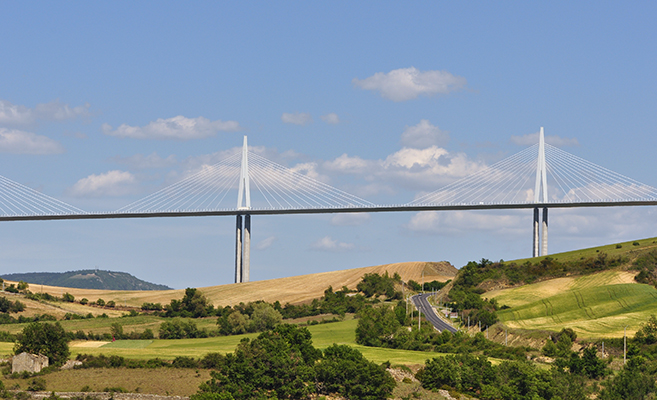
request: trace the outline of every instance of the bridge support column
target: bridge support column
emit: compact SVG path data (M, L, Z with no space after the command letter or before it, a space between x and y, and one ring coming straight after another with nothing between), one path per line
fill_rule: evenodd
M250 278L250 255L251 217L249 213L244 216L244 237L243 246L242 269L242 282L249 282Z
M539 255L539 210L538 208L534 208L533 217L533 251L532 256L534 257L538 257Z
M237 215L236 220L236 241L235 264L235 283L239 283L242 282L242 215Z
M542 240L541 255L543 256L547 256L548 254L548 208L544 206L543 210L542 223Z

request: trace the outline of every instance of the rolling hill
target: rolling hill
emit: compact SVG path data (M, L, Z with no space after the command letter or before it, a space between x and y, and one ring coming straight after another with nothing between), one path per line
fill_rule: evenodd
M613 269L586 275L575 274L515 287L506 287L487 282L486 286L497 289L488 291L481 296L496 299L499 305L510 307L497 312L500 320L506 327L528 330L546 330L557 331L563 328L571 328L581 337L588 338L611 337L621 337L626 326L628 334L635 333L651 314L657 314L657 290L653 286L636 282L634 278L639 272L631 267L633 262L643 255L657 248L654 238L628 242L552 255L553 259L564 261L583 260L603 252L613 256L624 256L623 264ZM516 264L522 264L527 260L518 260Z
M117 290L171 290L168 286L150 283L137 278L128 273L122 272L117 272L94 269L95 270L86 270L72 271L60 273L53 272L15 273L0 276L4 279L12 281L23 281L34 284L63 287L86 289Z
M338 289L344 286L354 289L366 273L393 274L398 273L404 281L413 280L418 282L435 280L444 281L451 279L456 275L457 269L447 262L406 262L296 276L277 279L197 288L216 306L234 305L243 302L262 300L269 302L279 301L283 304L288 303L303 303L322 296L328 286ZM157 290L153 291L84 289L35 284L27 280L31 291L47 293L60 297L67 292L71 294L77 299L86 298L92 302L100 298L106 301L114 300L119 306L125 305L139 308L144 302L167 304L173 299L183 298L184 290ZM75 307L90 308L73 303L67 303L61 306L72 312Z

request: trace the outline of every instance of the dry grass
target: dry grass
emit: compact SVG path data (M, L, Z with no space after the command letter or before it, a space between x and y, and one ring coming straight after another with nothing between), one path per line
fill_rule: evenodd
M283 304L288 303L303 303L322 296L325 289L330 286L336 289L346 286L354 289L365 273L399 273L403 280L414 280L420 282L424 273L424 281L452 279L458 271L447 262L406 262L399 263L297 276L270 280L199 288L215 306L235 305L244 302L263 300L269 302L279 301ZM183 298L184 290L150 291L117 291L65 288L32 284L29 289L34 292L45 292L60 297L67 292L73 295L76 299L86 298L92 302L100 298L106 301L114 300L118 306L139 307L145 302L167 304L173 299ZM88 307L67 303L60 306L62 315L66 312L86 313L91 312L100 314L104 312L111 316L120 315L122 311ZM44 305L53 315L59 311Z
M196 371L191 369L164 368L150 369L133 369L118 368L114 369L85 369L60 371L42 376L46 381L46 387L47 391L68 392L76 392L87 386L93 391L102 391L106 388L120 387L130 392L135 392L162 395L188 396L197 392L199 385L210 378L210 370L200 370ZM25 391L31 379L13 379L5 380L5 386L11 388L17 384Z

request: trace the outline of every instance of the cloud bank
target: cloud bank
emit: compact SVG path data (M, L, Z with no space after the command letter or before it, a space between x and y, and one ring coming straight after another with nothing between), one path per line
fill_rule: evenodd
M64 147L58 142L45 136L19 130L12 129L0 128L0 152L4 153L41 155L50 154L59 154L65 151Z
M334 239L329 236L325 236L312 244L311 249L319 251L337 252L341 252L350 251L354 249L355 245L351 243L340 242Z
M47 103L37 104L33 109L22 105L15 105L8 101L4 100L0 100L0 124L9 125L28 125L33 124L39 120L58 121L72 120L77 118L90 116L89 109L90 105L87 103L81 106L76 107L72 107L57 100Z
M462 89L467 85L466 79L462 77L456 76L446 71L432 70L423 72L413 67L393 70L387 73L379 72L370 77L361 80L356 78L352 79L352 83L359 88L366 90L378 91L382 97L397 102L405 101L414 99L421 95L429 96L437 94L445 94Z
M114 170L98 175L93 174L76 182L69 190L70 194L76 197L90 197L113 196L121 196L134 193L136 189L137 181L136 177L132 173L125 171Z
M191 118L187 118L183 116L177 116L169 119L158 119L143 127L131 126L123 124L115 130L110 125L106 123L102 125L102 130L104 134L112 136L139 139L161 139L188 140L205 138L213 136L220 132L232 132L242 129L237 121L223 121L219 120L213 121L203 117Z
M287 123L285 124L305 125L313 122L312 116L308 113L302 113L296 112L298 113L283 113L281 117L282 122Z

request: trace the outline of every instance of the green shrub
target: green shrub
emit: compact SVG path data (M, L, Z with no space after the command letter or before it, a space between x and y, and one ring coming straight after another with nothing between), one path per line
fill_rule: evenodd
M32 392L39 391L45 391L46 389L46 381L44 378L40 377L35 377L37 378L32 379L28 384L27 390Z

